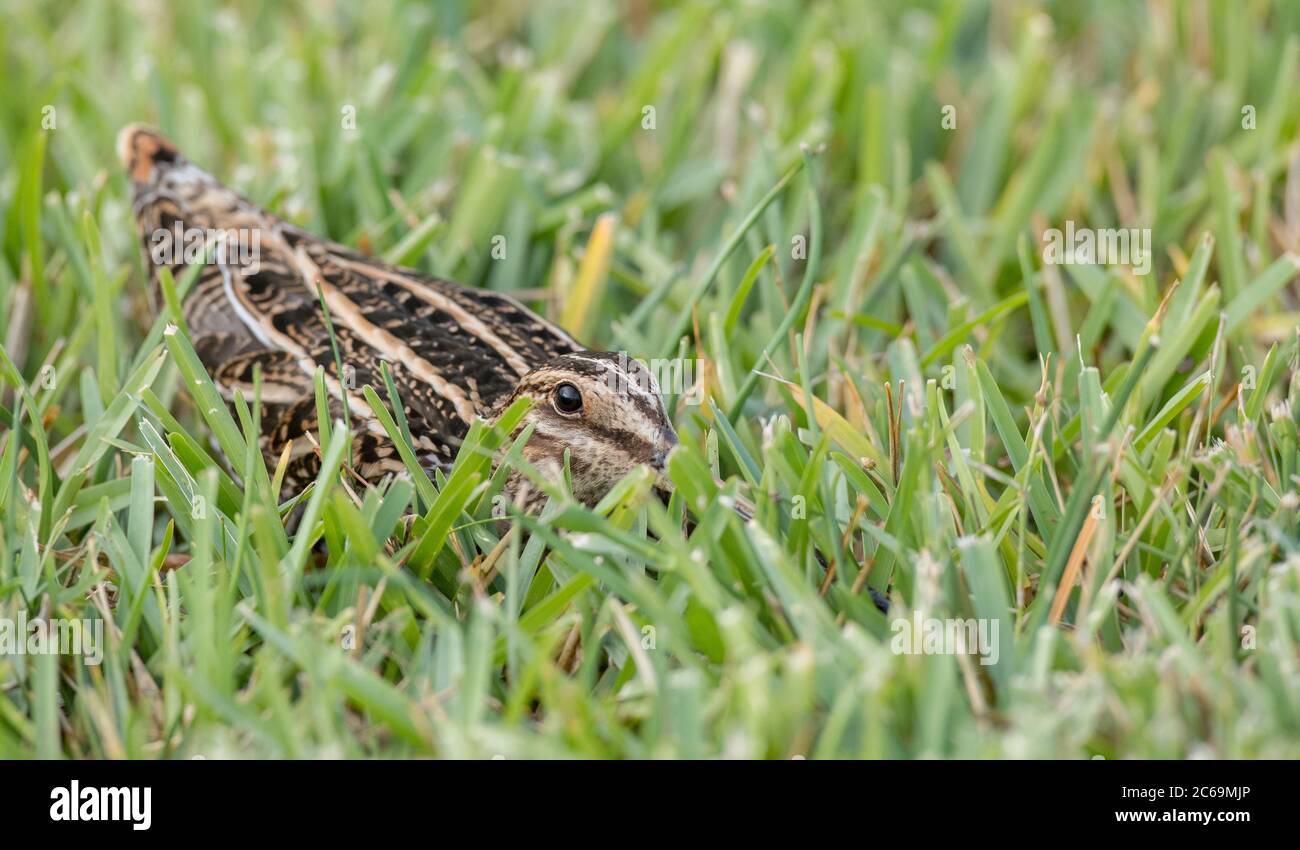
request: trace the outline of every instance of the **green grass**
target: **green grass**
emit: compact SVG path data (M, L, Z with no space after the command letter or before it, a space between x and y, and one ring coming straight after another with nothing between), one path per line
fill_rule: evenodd
M1300 757L1300 290L1299 6L1287 2L1073 3L702 3L494 2L480 12L455 3L279 4L186 2L143 5L7 1L0 104L0 617L107 617L103 665L68 656L0 655L0 757L446 756L451 757ZM287 531L275 475L255 451L258 404L220 405L183 331L164 332L169 309L148 290L113 141L118 127L134 119L156 123L196 160L281 216L386 258L524 297L601 348L699 361L704 403L670 398L683 447L670 464L678 495L665 509L636 474L592 512L556 493L545 517L491 523L499 430L476 429L451 475L364 491L343 470L348 436L339 422L321 429L324 472ZM1155 255L1149 276L1106 266L1044 265L1040 233L1070 220L1080 227L1149 227ZM891 620L913 612L992 621L1001 658L894 653ZM746 526L727 506L736 493L754 501L758 518ZM871 606L867 586L891 593L889 618ZM409 538L389 542L408 510L420 514Z

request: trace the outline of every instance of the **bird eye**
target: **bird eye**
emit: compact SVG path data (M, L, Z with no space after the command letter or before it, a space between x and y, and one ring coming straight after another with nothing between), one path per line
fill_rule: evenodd
M577 413L582 409L583 403L582 395L576 386L566 382L558 385L554 391L553 402L555 408L560 414L571 415Z

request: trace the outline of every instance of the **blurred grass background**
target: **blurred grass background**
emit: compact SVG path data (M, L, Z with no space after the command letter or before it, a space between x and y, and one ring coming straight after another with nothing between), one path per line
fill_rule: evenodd
M0 304L4 304L0 460L0 616L108 617L108 654L99 668L65 657L0 655L0 755L88 757L248 756L1235 757L1300 756L1300 581L1297 327L1300 238L1300 5L1284 2L850 2L132 3L0 1L5 26L0 124ZM482 458L464 452L453 475L359 494L340 483L342 434L321 433L327 463L298 532L287 534L241 417L194 404L209 390L182 335L165 335L141 265L114 135L135 119L156 124L198 163L281 216L363 250L467 283L516 292L597 347L697 362L704 404L670 398L684 446L671 467L680 496L665 511L636 476L593 513L556 498L545 523L520 518L504 542L487 518L496 487ZM1042 263L1040 233L1070 220L1080 227L1150 228L1153 271ZM892 653L890 620L912 613L995 621L1001 659ZM413 542L393 552L382 547L407 506L421 513ZM742 525L726 505L740 491L758 504L756 523ZM892 594L889 619L871 607L865 586ZM329 564L311 569L311 546L324 538ZM689 538L678 527L683 510L699 521ZM195 495L215 508L196 518Z

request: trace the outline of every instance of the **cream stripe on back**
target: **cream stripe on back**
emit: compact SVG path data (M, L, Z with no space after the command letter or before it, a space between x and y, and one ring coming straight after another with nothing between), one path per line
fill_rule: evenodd
M445 312L458 322L469 334L489 345L521 377L532 368L514 348L498 336L485 324L455 301L433 290L426 285L400 274L375 266L361 265L336 255L331 255L331 259L340 265L373 277L379 277L401 286L436 308Z
M400 363L420 379L432 386L439 395L452 403L461 419L467 424L473 421L477 411L471 400L459 386L446 380L436 368L393 334L369 321L361 309L341 291L326 280L316 265L307 255L301 245L294 255L304 284L310 288L315 284L320 285L327 307L344 324L368 344Z

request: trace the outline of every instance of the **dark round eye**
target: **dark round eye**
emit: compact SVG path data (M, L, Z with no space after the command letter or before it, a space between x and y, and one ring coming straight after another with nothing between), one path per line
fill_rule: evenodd
M566 382L558 385L554 391L553 402L556 410L562 414L574 414L581 410L583 405L582 395L576 386Z

